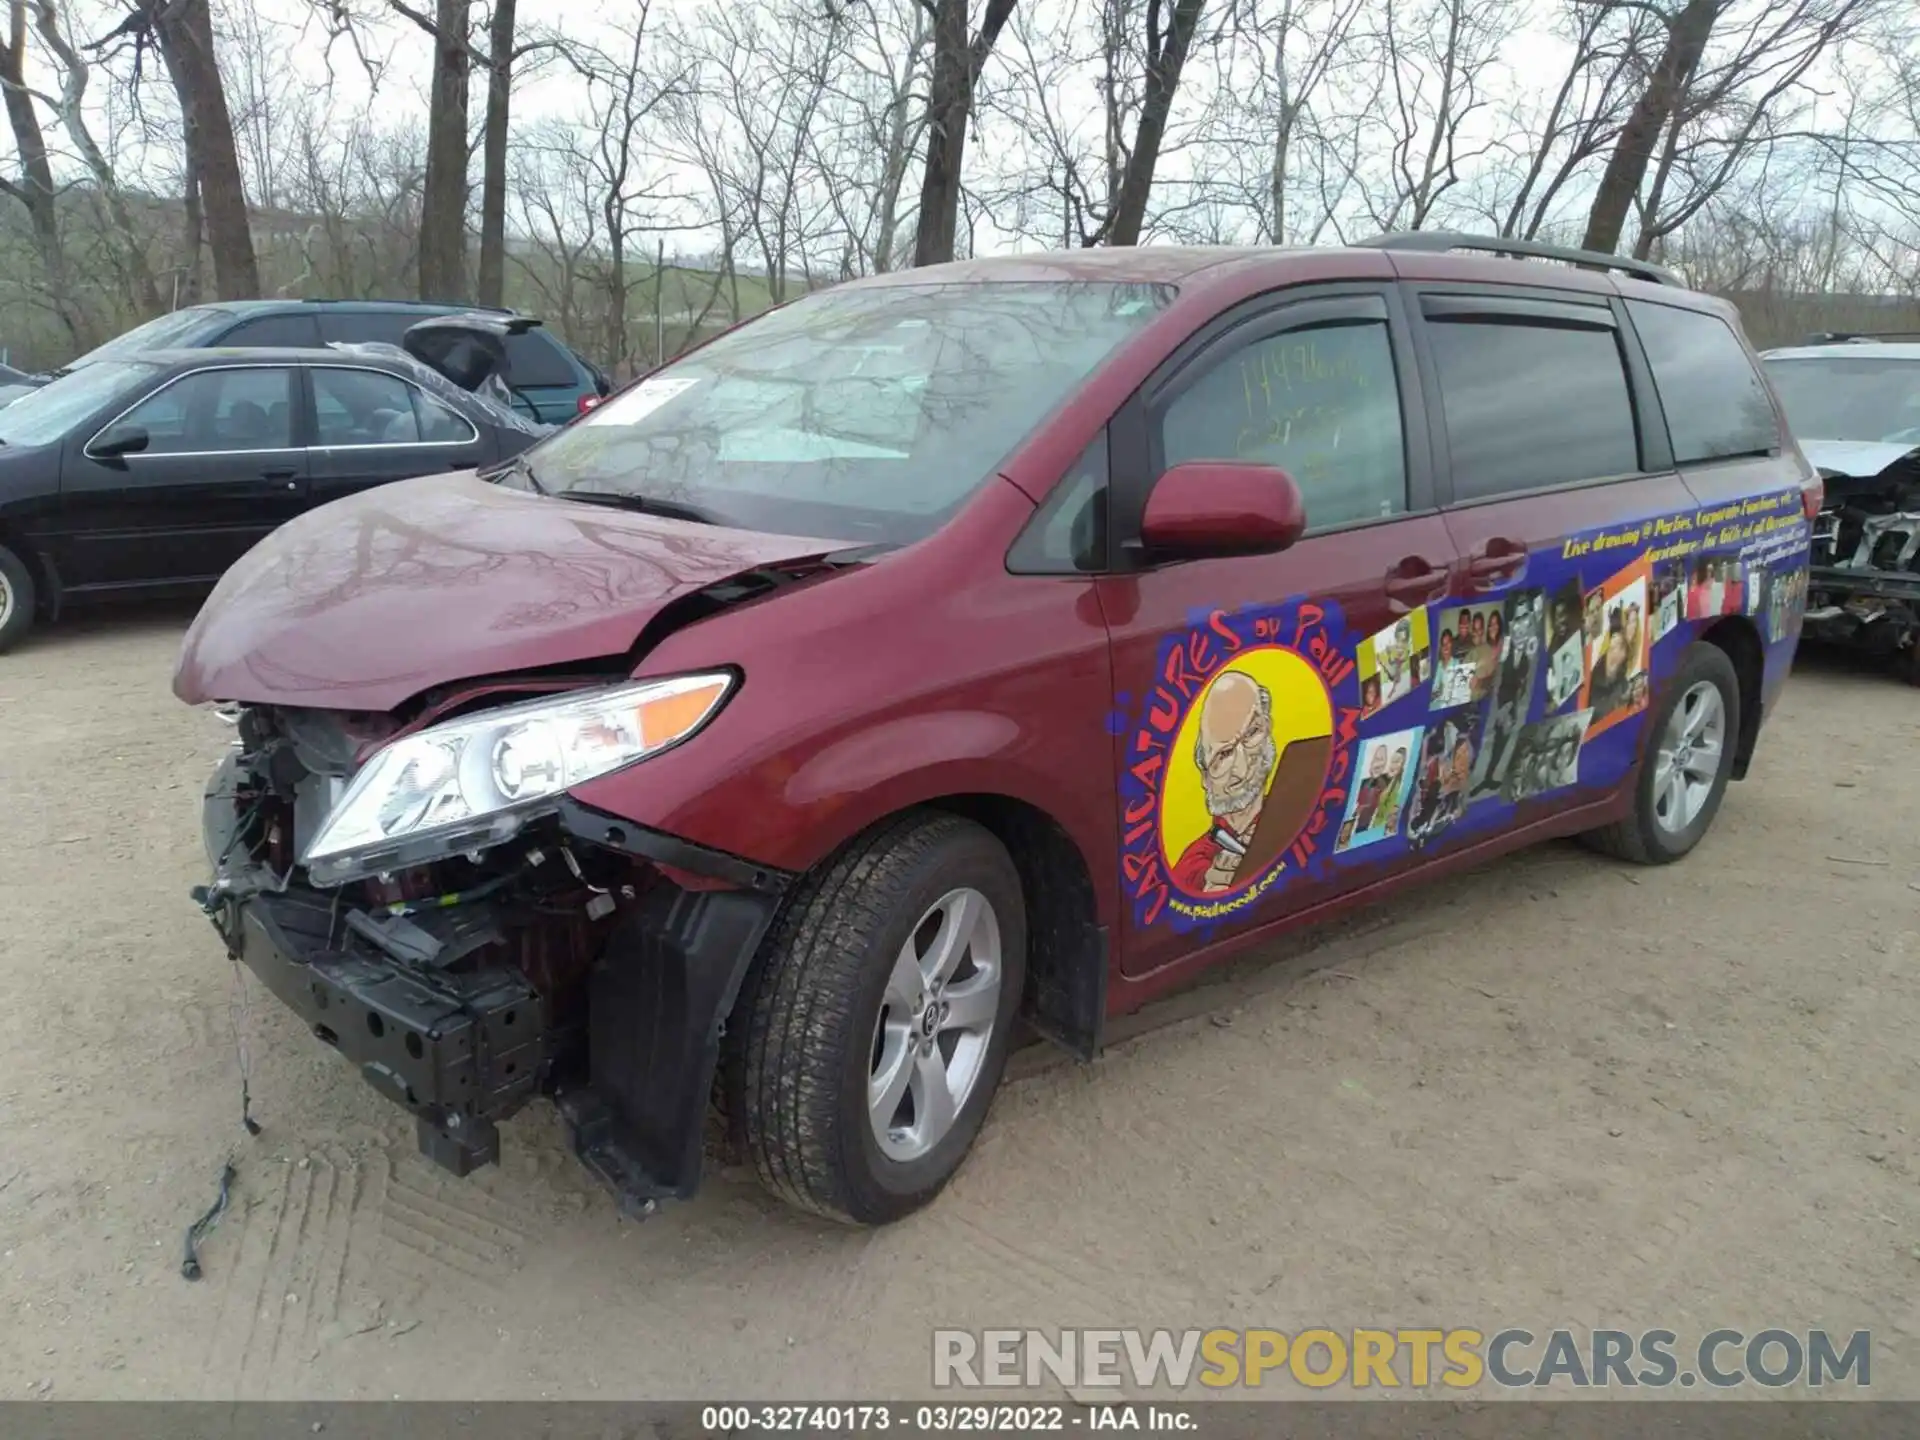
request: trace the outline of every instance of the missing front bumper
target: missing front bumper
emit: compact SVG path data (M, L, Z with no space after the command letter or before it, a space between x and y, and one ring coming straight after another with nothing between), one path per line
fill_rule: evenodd
M422 1152L458 1176L498 1159L497 1122L514 1113L538 1092L552 1059L545 1004L523 975L507 966L437 974L406 967L337 932L329 897L293 892L257 895L229 906L214 918L232 952L322 1040L356 1065L368 1084L415 1115Z
M498 1125L542 1091L552 1093L577 1158L613 1191L626 1214L649 1214L662 1199L691 1197L701 1181L704 1134L727 1016L792 877L576 808L561 819L568 834L608 847L617 831L628 856L658 867L613 921L580 996L569 991L558 1008L513 964L475 964L486 952L471 952L459 966L411 962L406 951L379 948L333 893L260 885L261 872L228 874L201 896L229 949L322 1040L355 1064L369 1084L415 1115L422 1152L459 1176L498 1159ZM493 902L486 901L435 922L439 938L452 941L463 924L481 939ZM694 889L699 879L737 888ZM669 877L668 864L687 876L686 886Z

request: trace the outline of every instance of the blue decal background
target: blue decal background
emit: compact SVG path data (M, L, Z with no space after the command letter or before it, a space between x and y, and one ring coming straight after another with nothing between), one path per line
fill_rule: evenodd
M1797 489L1579 533L1554 550L1534 550L1519 582L1468 598L1449 598L1371 635L1353 631L1337 604L1310 596L1287 597L1272 604L1196 612L1157 651L1151 684L1140 694L1120 697L1111 727L1121 740L1121 878L1137 924L1197 933L1277 914L1276 899L1298 885L1321 889L1347 869L1390 868L1415 848L1444 853L1531 818L1520 806L1577 806L1619 786L1639 757L1648 717L1686 646L1719 619L1740 614L1756 627L1765 648L1765 691L1770 692L1790 665L1804 606L1809 530ZM1297 772L1285 799L1277 799L1289 744L1319 747L1314 719L1275 713L1271 724L1279 745L1268 794L1243 832L1229 818L1195 843L1190 792L1204 786L1198 752L1229 777L1243 760L1237 745L1208 733L1206 699L1223 674L1295 665L1278 651L1290 651L1323 682L1332 717L1323 785L1303 809ZM1486 640L1444 664L1441 655L1459 637L1499 634L1491 664ZM1299 832L1276 852L1271 832L1299 815ZM1579 598L1578 651L1569 650L1568 609ZM1470 736L1471 770L1456 781L1461 736ZM1409 746L1418 747L1405 783L1392 770Z

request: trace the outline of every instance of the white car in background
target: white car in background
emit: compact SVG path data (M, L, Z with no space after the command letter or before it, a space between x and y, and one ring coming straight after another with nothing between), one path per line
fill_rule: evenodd
M1805 345L1768 351L1761 357L1800 446L1825 480L1826 498L1816 524L1803 635L1885 653L1910 680L1920 685L1920 345L1891 336L1835 335Z

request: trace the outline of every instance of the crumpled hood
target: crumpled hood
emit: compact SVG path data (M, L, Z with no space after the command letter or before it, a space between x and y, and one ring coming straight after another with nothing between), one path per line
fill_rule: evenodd
M227 572L190 627L175 671L174 692L186 702L233 701L385 712L430 687L462 679L599 658L627 651L651 617L676 598L759 566L829 553L847 542L725 529L507 490L463 472L382 486L319 508L274 531Z
M1868 479L1875 477L1897 462L1916 452L1916 447L1907 443L1862 442L1827 440L1801 440L1800 447L1808 459L1818 468L1857 478Z

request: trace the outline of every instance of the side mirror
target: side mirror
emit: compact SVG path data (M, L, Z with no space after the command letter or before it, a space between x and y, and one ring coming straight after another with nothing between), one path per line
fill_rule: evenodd
M93 455L99 458L111 459L145 451L151 442L149 432L143 427L131 425L115 427L96 440L90 448Z
M1242 462L1195 461L1176 465L1162 474L1147 499L1140 536L1150 554L1184 559L1272 553L1286 550L1299 539L1306 526L1305 502L1294 479L1278 467Z

